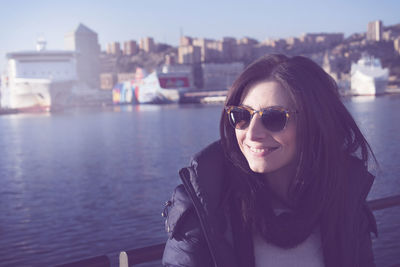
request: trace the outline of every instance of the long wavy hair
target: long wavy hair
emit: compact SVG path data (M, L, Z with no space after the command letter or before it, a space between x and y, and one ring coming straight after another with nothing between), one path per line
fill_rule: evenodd
M299 216L293 218L293 224L303 223L304 227L299 230L305 233L297 239L290 235L287 239L276 236L288 229L279 229L280 220L276 222L276 229L272 228L273 233L269 233L265 228L266 221L270 227L273 222L268 217L272 214L264 211L266 203L259 203L264 200L265 191L260 190L264 185L259 175L252 172L238 145L234 129L229 123L227 114L223 111L220 122L220 133L222 145L227 158L236 166L242 170L246 179L236 179L241 196L241 215L244 222L264 234L268 240L283 247L292 247L301 242L306 238L315 226L323 220L330 223L322 230L326 232L327 240L322 240L323 244L335 240L339 242L336 235L342 221L340 221L341 210L345 204L344 190L347 177L343 174L350 159L358 158L358 162L368 168L369 156L375 158L369 145L351 115L341 101L336 83L323 69L310 59L301 56L289 57L282 55L267 55L250 64L239 76L233 84L228 93L225 105L240 105L248 88L258 82L265 80L271 80L277 82L288 92L290 97L299 113L296 115L297 127L296 131L298 158L296 172L289 188L289 196Z

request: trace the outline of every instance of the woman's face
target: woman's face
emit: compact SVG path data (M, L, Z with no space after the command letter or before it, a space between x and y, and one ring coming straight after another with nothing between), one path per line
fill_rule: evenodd
M278 132L273 132L266 129L263 125L259 114L255 114L251 120L249 125L246 129L242 130L235 129L236 137L239 146L249 165L251 170L257 173L270 173L285 169L291 166L295 163L296 153L296 122L292 113L284 129ZM262 81L255 84L245 91L240 105L249 107L255 110L259 110L270 107L281 107L291 111L296 110L286 91L280 84L274 81Z

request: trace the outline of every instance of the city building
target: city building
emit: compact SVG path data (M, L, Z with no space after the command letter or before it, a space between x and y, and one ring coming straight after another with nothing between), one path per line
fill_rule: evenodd
M117 75L114 73L103 73L101 74L100 75L100 88L104 90L111 90L113 87L117 82Z
M394 50L398 53L396 54L400 55L400 37L397 37L394 41Z
M206 43L206 54L207 54L205 63L206 62L222 62L224 61L223 56L223 43L222 41L214 40L210 40L210 41Z
M176 61L176 55L174 52L173 54L169 54L165 55L165 65L175 65Z
M87 86L91 88L99 88L99 73L100 64L99 62L100 46L98 42L98 37L97 33L90 29L86 26L82 24L79 24L75 31L70 32L65 35L65 45L67 50L71 50L76 52L76 63L78 79L78 82L83 83Z
M108 44L107 43L107 48L106 50L107 54L115 55L119 55L121 54L121 50L120 43L118 42L113 42Z
M276 53L280 53L275 48L264 43L261 43L254 46L251 51L253 58L258 58L263 56L267 54Z
M208 47L208 43L212 42L213 40L202 38L196 38L194 39L193 40L193 46L196 46L200 48L201 54L201 62L207 62L211 61L209 48Z
M180 46L187 46L192 45L193 41L194 40L190 37L186 36L181 36L180 39Z
M123 54L126 55L133 55L137 54L139 50L136 41L132 40L131 40L124 42Z
M232 85L234 81L244 69L243 63L239 62L233 63L201 63L202 68L203 80L203 88L207 90L226 90Z
M262 43L268 46L272 47L278 50L280 49L284 49L286 47L287 43L285 39L267 39Z
M344 39L344 34L342 33L308 33L300 36L299 40L303 43L309 45L313 45L315 46L328 48L341 43Z
M290 37L286 39L286 41L287 45L291 46L295 46L300 44L300 39L296 37Z
M376 41L378 42L382 40L383 25L381 20L376 20L378 21L373 21L368 23L367 30L367 40L370 41Z
M201 61L201 47L192 45L189 45L185 46L179 46L178 51L178 63L183 64L193 64L200 63Z
M236 39L232 37L224 37L222 40L222 59L225 61L231 61L233 60L236 46Z
M256 39L248 37L244 37L238 41L242 44L245 44L254 45L258 44L258 41Z
M155 46L154 39L151 37L145 37L140 40L140 49L141 49L148 53L155 51Z
M258 41L254 39L246 37L238 40L232 37L225 37L221 40L217 40L202 38L193 38L186 36L180 37L180 45L178 49L179 53L179 57L178 62L182 64L194 64L190 62L215 63L226 63L246 60L250 58L254 45L258 44ZM200 49L200 61L198 61L198 49Z
M247 59L252 58L253 52L253 46L257 43L259 42L255 41L257 42L252 41L255 39L243 38L238 40L237 39L236 45L234 51L234 55L233 60L242 60L242 61Z

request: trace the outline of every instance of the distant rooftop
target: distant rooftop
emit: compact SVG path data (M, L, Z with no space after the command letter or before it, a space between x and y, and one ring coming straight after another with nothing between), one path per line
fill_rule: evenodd
M72 32L75 34L89 34L96 35L98 34L86 26L84 24L80 23L76 29L76 30Z
M66 34L68 35L85 34L93 35L97 35L97 33L81 23L79 23L78 27L74 30Z

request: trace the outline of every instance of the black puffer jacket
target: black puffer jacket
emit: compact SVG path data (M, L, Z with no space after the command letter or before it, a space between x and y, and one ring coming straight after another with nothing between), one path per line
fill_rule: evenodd
M169 237L164 251L163 260L163 266L173 266L204 267L208 266L227 267L240 266L235 255L242 252L234 251L233 240L238 240L234 238L226 206L229 193L226 175L227 168L233 168L225 159L220 142L218 140L194 156L190 167L184 168L179 173L183 183L176 188L171 199L167 218L165 224ZM367 175L361 188L357 189L358 193L351 195L362 200L356 201L360 216L353 216L358 230L352 231L352 235L357 235L358 245L351 251L346 251L343 257L357 257L358 266L362 267L375 266L373 258L370 234L371 230L376 233L376 225L374 217L364 201L373 183L373 175ZM346 213L353 212L354 208L350 207ZM345 231L347 236L349 231Z

